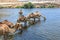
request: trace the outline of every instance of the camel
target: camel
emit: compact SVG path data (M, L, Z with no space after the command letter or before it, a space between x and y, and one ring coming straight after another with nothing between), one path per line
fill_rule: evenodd
M5 34L5 32L8 33L13 33L17 31L15 30L18 30L19 26L21 30L21 25L17 23L14 25L14 28L9 28L9 26L1 22L0 23L0 34Z
M23 14L23 16L19 17L17 21L18 23L23 22L24 22L24 27L27 27L27 20L28 22L27 18L27 16L26 18Z
M32 13L27 16L27 19L31 20L31 18L34 20L30 21L31 24L35 24L36 23L36 19L38 19L38 21L40 21L40 17L43 17L45 22L46 18L43 16L37 11L34 13Z
M24 15L20 17L19 17L17 21L19 22L20 21L26 21L27 20L25 16Z
M43 17L37 10L35 13L32 13L28 15L28 18L37 18L44 17L42 18L46 19L44 15Z
M10 28L13 27L14 24L8 21L9 20L5 20L1 22L9 26Z
M8 27L8 25L4 24L1 22L0 23L0 36L4 35L2 36L4 36L4 40L7 40L7 37L9 33L12 33L16 31Z
M42 15L42 14L37 11L34 13L35 17L43 17L44 19L45 21L46 19L46 17Z
M14 28L10 28L7 24L0 22L0 35L3 35L4 36L4 40L8 40L6 39L7 35L12 34L14 34L17 30L21 30L22 32L22 29L21 24L17 22L13 27Z

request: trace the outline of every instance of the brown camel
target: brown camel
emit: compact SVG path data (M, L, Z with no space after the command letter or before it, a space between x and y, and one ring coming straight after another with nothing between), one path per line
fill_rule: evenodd
M38 13L33 13L29 14L27 18L29 19L32 18L39 18L41 15Z
M28 15L28 18L38 18L43 17L45 21L46 18L43 16L37 11L34 13L32 13Z
M46 17L42 15L42 14L37 11L34 13L36 17L43 17L44 19L45 21L46 19Z
M30 21L31 24L33 24L37 22L36 20L37 18L39 22L40 20L41 15L44 19L45 21L45 17L44 17L37 11L34 13L32 13L27 16L27 17ZM33 20L32 21L30 20L32 17Z
M8 21L9 20L5 20L1 22L3 23L9 26L9 27L13 27L14 24Z
M18 23L23 22L24 22L24 27L27 27L27 20L28 22L27 18L27 16L26 18L23 14L23 16L19 17L17 21Z
M34 13L32 13L28 15L27 18L33 18L35 16Z
M25 16L24 15L20 17L19 17L17 21L19 22L20 21L26 21L27 20Z
M8 40L7 39L8 34L13 34L17 31L15 30L19 30L18 29L22 31L22 29L21 24L17 23L14 25L14 28L11 28L7 25L1 22L0 23L0 35L3 35L4 36L4 40Z
M9 28L9 26L8 25L1 22L0 23L0 35L3 34L1 35L8 33L14 33L16 30L21 29L22 29L21 24L17 23L13 26L15 28Z
M1 22L0 23L0 35L3 35L4 36L4 40L7 40L7 35L10 33L14 33L15 31L15 30L8 27L8 25L4 24Z

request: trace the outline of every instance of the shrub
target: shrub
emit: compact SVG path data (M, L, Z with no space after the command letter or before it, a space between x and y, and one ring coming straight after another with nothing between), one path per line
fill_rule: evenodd
M40 8L46 8L44 4L43 6L40 6Z
M52 5L49 5L48 8L54 8L56 6Z
M28 3L23 5L24 8L34 8L34 5L30 2Z

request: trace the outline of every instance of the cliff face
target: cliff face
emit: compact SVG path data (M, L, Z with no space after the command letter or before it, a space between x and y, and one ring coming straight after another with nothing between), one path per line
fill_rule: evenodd
M0 0L0 2L17 2L17 0Z

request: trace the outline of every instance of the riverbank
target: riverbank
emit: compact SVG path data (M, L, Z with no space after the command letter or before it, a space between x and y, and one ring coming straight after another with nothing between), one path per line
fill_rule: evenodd
M16 4L11 5L7 6L1 6L0 4L0 8L29 8L27 9L34 8L60 8L60 4L52 3L45 3L41 4L43 3L39 4L38 3L34 4L30 2L26 3L25 3L21 5L19 2L20 5Z

